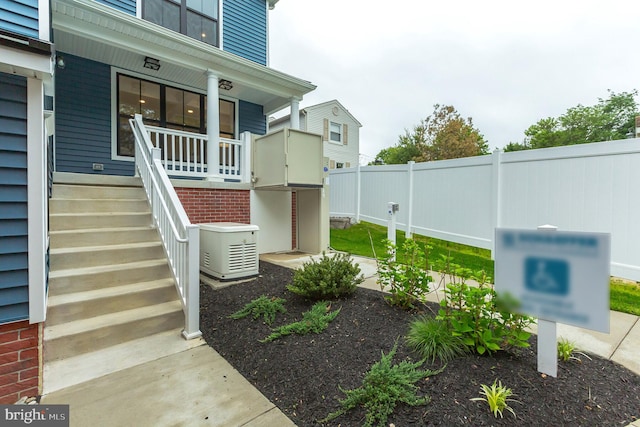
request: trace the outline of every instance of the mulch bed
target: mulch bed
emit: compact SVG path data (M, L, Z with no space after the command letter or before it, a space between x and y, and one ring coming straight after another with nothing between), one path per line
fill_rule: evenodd
M300 320L302 312L309 310L312 304L286 290L294 274L291 270L261 261L259 279L215 290L205 285L201 285L201 327L205 340L298 426L319 426L318 421L339 408L339 400L345 397L338 387L350 389L360 386L364 375L374 363L380 360L382 350L387 354L398 341L398 350L394 359L396 363L404 359L417 360L404 343L409 321L420 312L407 312L387 304L380 292L359 288L353 297L332 301L332 309L341 308L341 312L324 333L304 336L288 336L270 343L257 342L269 334L270 328L261 321L249 318L231 320L228 316L262 294L286 299L287 314L278 314L273 327ZM411 407L401 404L387 422L396 426L625 426L640 417L640 376L613 362L592 355L590 360L581 355L582 362L558 362L558 378L546 377L537 372L536 339L532 335L530 348L487 356L473 355L451 361L443 372L419 383L420 394L430 396L431 402L423 406ZM492 384L495 379L501 380L504 385L512 389L518 402L511 403L517 418L505 410L503 419L494 417L485 402L476 402L469 399L480 396L480 384ZM327 425L358 426L364 423L364 410L360 408L339 417ZM442 364L424 363L423 368L438 369ZM425 311L438 308L432 304Z

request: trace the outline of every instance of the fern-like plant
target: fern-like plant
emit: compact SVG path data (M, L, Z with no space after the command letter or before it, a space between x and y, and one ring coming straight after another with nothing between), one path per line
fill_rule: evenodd
M304 263L301 269L296 270L293 279L293 283L287 286L288 290L296 294L312 300L321 300L337 298L353 294L357 288L357 285L364 281L364 277L360 273L360 269L357 263L354 264L349 254L338 253L333 256L328 256L323 252L322 256L318 262L312 258L309 262Z
M328 422L359 406L364 406L366 413L364 426L369 427L377 423L380 427L385 426L388 418L393 412L398 403L404 403L411 406L426 405L431 399L427 396L421 396L417 395L418 387L414 384L419 381L442 372L443 368L436 371L418 369L424 362L411 363L403 360L400 364L392 364L392 359L397 349L397 343L388 354L382 353L381 361L375 363L366 374L362 386L351 390L339 389L347 395L345 399L340 400L341 409L333 412L319 422Z
M330 312L330 305L326 302L318 302L308 311L303 313L303 319L297 322L284 325L274 329L272 333L260 342L269 342L284 336L292 334L305 335L309 333L319 333L323 332L339 313L340 309Z
M229 318L236 319L240 319L252 315L254 320L262 316L265 323L271 325L275 319L276 313L285 313L286 309L283 305L285 301L283 298L269 297L263 295L249 302L240 310L230 315Z
M467 353L468 349L460 336L454 335L448 322L424 316L411 322L406 339L408 346L414 350L421 358L430 359L433 363L436 358L446 362Z
M501 381L494 380L494 383L490 386L481 383L481 393L484 397L471 398L472 401L483 401L487 402L496 419L499 413L501 419L503 416L503 411L507 410L513 414L516 417L515 411L509 406L508 402L518 402L515 400L510 398L513 394L512 390L502 385Z

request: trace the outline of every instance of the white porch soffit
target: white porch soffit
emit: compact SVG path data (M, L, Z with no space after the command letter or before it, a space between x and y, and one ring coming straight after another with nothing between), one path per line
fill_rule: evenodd
M268 115L289 105L292 97L301 97L317 87L311 83L235 55L147 21L119 11L92 0L52 0L52 20L56 50L170 81L205 90L207 86L206 70L214 70L219 78L233 81L234 88L229 92L220 93L265 106L263 114ZM160 60L161 66L159 71L150 71L142 66L146 55Z

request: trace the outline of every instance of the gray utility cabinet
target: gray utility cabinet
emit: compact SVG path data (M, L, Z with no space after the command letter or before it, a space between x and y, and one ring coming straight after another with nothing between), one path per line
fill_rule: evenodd
M253 142L253 158L252 181L255 189L261 189L289 187L296 188L321 188L323 184L324 170L323 147L322 136L294 129L284 128L256 138Z

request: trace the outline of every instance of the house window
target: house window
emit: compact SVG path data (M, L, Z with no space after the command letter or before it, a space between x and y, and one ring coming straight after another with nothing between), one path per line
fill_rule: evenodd
M340 143L342 142L342 126L339 124L334 122L330 122L330 133L329 137L330 141Z
M136 114L142 114L144 124L197 133L206 134L206 95L193 92L174 87L129 76L117 74L118 117L117 156L134 157L134 136L128 120ZM231 139L235 139L236 120L236 103L229 100L219 99L220 119L220 136Z
M336 168L339 169L344 167L344 163L340 162L337 162L336 164Z
M219 46L218 39L218 0L143 0L143 19L153 22L171 30L181 33L193 38L215 46Z

